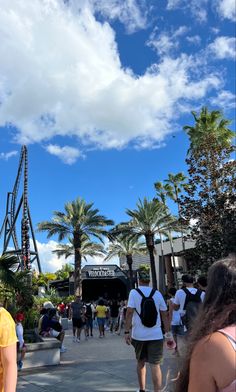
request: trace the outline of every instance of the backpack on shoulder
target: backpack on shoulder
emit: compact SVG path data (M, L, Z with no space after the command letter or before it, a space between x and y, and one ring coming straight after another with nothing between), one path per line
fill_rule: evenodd
M153 297L156 291L157 290L153 289L148 297L145 296L142 291L138 288L134 290L136 290L142 297L141 304L141 310L140 314L138 313L136 309L135 309L141 320L142 324L146 327L151 328L155 326L157 321L158 313Z
M86 305L86 309L85 314L86 318L92 318L92 309L91 304L87 304L89 305Z
M185 315L181 317L183 324L187 329L188 330L190 329L198 313L201 302L202 304L201 297L202 291L198 289L196 293L192 294L188 289L184 288L181 289L186 293L186 297L184 305L183 310L185 310Z

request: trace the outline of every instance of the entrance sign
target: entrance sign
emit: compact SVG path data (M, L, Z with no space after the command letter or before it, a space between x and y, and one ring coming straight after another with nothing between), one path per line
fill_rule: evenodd
M108 277L106 278L115 277L115 271L108 268L104 268L100 267L101 268L93 268L87 271L86 270L88 277L93 278L97 278L102 277L100 278Z

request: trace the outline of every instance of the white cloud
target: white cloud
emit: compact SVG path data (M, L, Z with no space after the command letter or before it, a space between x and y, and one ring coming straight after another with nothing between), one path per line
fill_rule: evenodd
M14 151L6 152L7 153L1 152L0 155L0 159L8 161L7 160L12 157L17 155L18 153L18 151L12 150Z
M177 30L169 32L161 32L158 36L157 30L155 29L150 36L149 40L147 43L148 46L153 47L160 56L167 55L175 49L177 49L179 45L179 41L178 38L185 34L188 30L189 29L185 26L180 26Z
M190 12L199 22L206 22L207 20L207 13L206 6L208 2L208 0L168 0L167 5L167 9L170 10L178 9L182 9L186 12Z
M173 123L181 113L180 109L196 100L204 98L211 88L218 89L221 84L219 77L213 73L209 74L197 59L183 54L174 60L165 55L158 64L153 64L142 76L134 75L130 69L124 69L120 60L114 32L108 23L102 23L96 20L89 6L81 7L79 13L60 0L35 0L31 2L1 0L0 5L0 87L0 126L11 124L17 127L16 141L22 144L48 141L56 136L72 136L78 138L84 148L93 147L103 149L124 147L131 142L134 146L144 148L162 144L166 135L173 131ZM198 63L198 74L194 73ZM177 35L183 32L179 29ZM17 64L17 73L14 65Z
M83 156L80 151L76 148L68 146L65 146L61 147L57 145L50 144L45 147L45 148L49 153L58 157L65 163L70 165L76 162L77 158Z
M210 51L214 54L216 58L221 59L227 59L225 58L231 59L235 59L236 50L235 45L236 47L236 38L232 37L222 36L216 38L214 42L212 42L209 46Z
M219 13L222 18L228 19L232 21L235 21L236 19L236 9L235 0L218 0L218 8L217 8Z
M144 0L140 1L132 0L90 0L94 10L110 20L117 19L124 24L128 33L132 33L138 30L146 27L148 22L148 8L146 5Z
M218 97L213 97L210 101L213 106L216 106L221 108L225 110L236 108L235 107L236 98L235 94L234 94L229 91L223 90L222 92L221 90L217 96Z
M201 43L201 37L199 35L195 35L193 36L187 36L186 39L187 41L195 45L200 45Z

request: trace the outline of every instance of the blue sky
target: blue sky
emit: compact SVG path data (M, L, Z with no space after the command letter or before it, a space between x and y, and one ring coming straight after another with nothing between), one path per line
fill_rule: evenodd
M17 170L21 145L27 143L29 158L29 201L33 224L52 218L52 210L63 210L64 203L80 196L91 202L106 216L118 222L126 219L125 208L134 208L139 198L154 196L153 182L165 179L169 173L186 172L185 159L189 141L182 130L183 125L192 123L191 110L199 110L204 104L210 108L223 110L226 118L234 119L235 92L235 0L81 0L67 1L57 0L13 1L2 0L0 6L0 131L1 143L0 152L1 196L0 221L4 218L7 192L12 190ZM52 271L60 267L62 262L51 255L56 239L48 243L44 233L36 233L43 269Z

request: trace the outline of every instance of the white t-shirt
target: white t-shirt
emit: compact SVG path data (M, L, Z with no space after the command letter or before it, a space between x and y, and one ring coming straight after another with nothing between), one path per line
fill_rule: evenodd
M22 348L24 343L23 332L23 327L21 323L17 323L16 326L16 334L19 342L20 348Z
M140 315L141 309L141 304L142 298L140 294L134 289L130 291L127 307L138 310L134 312L132 320L132 338L137 340L144 341L155 340L159 340L163 339L163 336L161 328L161 322L160 311L166 311L167 307L163 297L159 291L156 291L153 297L158 313L157 322L155 326L151 328L145 327L142 323L137 311ZM152 288L147 286L139 286L139 288L147 298L150 295Z
M174 304L179 305L180 305L179 311L180 311L181 316L185 315L185 310L183 309L184 307L186 296L185 292L181 289L180 289L176 292L174 300ZM197 290L196 288L187 288L192 294L196 294ZM201 297L201 301L203 302L205 294L205 292L202 292Z
M181 316L180 310L173 310L172 315L171 325L182 325ZM170 300L173 304L174 302L174 298L171 298Z

